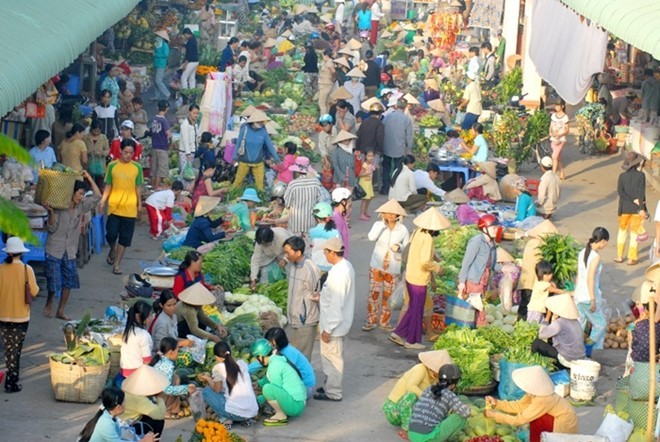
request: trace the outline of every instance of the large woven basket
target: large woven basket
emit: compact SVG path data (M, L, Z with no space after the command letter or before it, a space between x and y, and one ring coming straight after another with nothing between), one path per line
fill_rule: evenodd
M69 207L73 194L75 182L80 176L78 173L69 173L45 169L39 170L39 179L35 195L35 202L38 204L46 204L55 209L65 209Z
M122 335L118 334L109 338L108 339L108 348L110 352L110 360L109 377L113 378L119 373L120 369L120 361L121 345Z
M49 363L50 367L52 388L54 393L55 399L59 401L81 403L94 403L99 397L106 384L110 367L110 362L100 366L84 366L57 362L50 358Z

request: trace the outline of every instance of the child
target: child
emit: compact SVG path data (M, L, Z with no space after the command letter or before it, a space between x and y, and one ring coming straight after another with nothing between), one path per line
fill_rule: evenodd
M359 184L366 193L361 202L360 213L359 220L367 221L371 218L368 212L369 203L374 196L372 179L375 168L374 161L375 156L373 151L369 150L366 153L359 176Z
M511 183L514 191L517 195L516 202L516 216L515 221L520 222L531 216L536 216L536 208L532 197L527 188L526 182L526 178L520 177Z
M180 379L178 375L174 374L176 361L179 353L178 344L177 340L172 337L165 337L160 341L159 351L155 357L151 360L150 365L166 375L169 381L169 385L163 390L166 407L166 412L165 419L177 419L184 416L180 408L180 398L189 394L193 394L196 390L196 386L192 384L184 385L179 385Z
M172 220L172 208L183 190L183 186L182 182L177 180L172 183L171 188L157 191L150 195L145 202L150 225L150 234L152 239L157 240L168 227Z
M281 164L274 164L270 167L278 173L278 174L275 182L282 182L287 184L291 182L293 178L293 172L289 170L289 167L295 164L296 158L297 147L294 143L289 141L284 144L284 146L286 149L286 154L282 160Z
M261 202L261 200L258 196L256 190L253 188L246 188L243 194L238 202L230 207L229 208L230 211L238 216L241 227L245 233L246 232L252 229L256 220L256 215L254 211L256 204Z
M236 361L232 356L230 346L226 343L222 341L216 343L213 350L217 364L213 367L211 376L200 375L199 379L209 384L202 392L205 402L213 409L224 425L229 429L234 422L248 421L258 414L258 406L252 385L246 362L240 359Z
M273 223L275 227L281 227L286 228L288 223L289 209L285 207L284 199L280 196L273 196L269 205L269 209L268 213L264 215L263 220L268 221Z
M200 162L199 175L203 174L203 165L210 163L216 164L216 155L213 146L211 145L213 136L210 132L203 132L200 139L200 144L197 149L194 155L195 158L199 158Z
M546 315L545 301L551 293L556 294L564 293L564 291L556 288L556 285L552 282L553 276L553 272L552 265L546 261L540 261L535 268L537 279L534 283L530 300L528 306L527 321L540 323Z
M129 88L128 90L126 81L122 80L118 80L119 89L120 107L119 112L121 119L128 119L133 111L132 102L134 95L132 91Z
M136 138L140 139L144 137L147 131L148 127L147 128L148 117L147 113L143 108L143 101L141 97L136 97L131 100L133 110L132 111L129 118L134 124L134 133Z
M313 209L313 213L318 225L309 230L309 238L311 242L311 258L313 263L317 265L322 272L328 272L332 266L328 262L324 252L323 245L328 239L341 237L332 218L333 214L332 206L329 203L321 202L315 205Z
M461 402L454 392L456 385L460 379L461 373L459 367L453 364L445 364L438 370L438 382L425 390L415 404L411 415L407 437L404 430L400 430L399 435L403 438L415 442L422 442L438 440L448 440L465 426L466 420L471 414L470 408Z

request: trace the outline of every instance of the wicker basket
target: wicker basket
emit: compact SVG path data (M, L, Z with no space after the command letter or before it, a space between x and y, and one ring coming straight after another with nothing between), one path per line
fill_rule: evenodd
M106 384L110 367L110 362L100 366L84 366L57 362L50 358L49 361L51 376L51 382L55 398L59 401L81 403L94 403L99 397Z
M39 170L39 179L35 195L35 203L40 204L46 204L55 209L67 209L70 205L75 182L81 176L76 173L68 173L45 169Z
M109 377L113 378L119 373L120 369L120 359L121 345L122 335L118 334L109 338L108 339L108 348L110 352L110 360Z
M491 393L495 390L497 386L497 382L493 380L488 384L483 386L469 387L459 392L466 396L482 396L487 395Z

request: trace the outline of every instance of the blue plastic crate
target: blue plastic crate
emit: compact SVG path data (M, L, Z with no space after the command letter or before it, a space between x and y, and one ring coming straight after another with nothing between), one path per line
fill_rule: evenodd
M26 244L26 248L27 248L31 251L24 254L22 260L26 263L33 261L45 262L45 244L48 236L48 232L44 231L33 231L34 235L38 238L39 242L35 244L30 243Z

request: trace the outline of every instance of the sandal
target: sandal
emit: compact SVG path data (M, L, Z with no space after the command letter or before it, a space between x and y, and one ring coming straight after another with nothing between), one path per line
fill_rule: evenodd
M180 418L178 414L166 414L164 419L167 420L178 420Z
M115 261L115 257L111 257L109 254L106 258L106 263L109 265L113 265Z
M320 393L315 393L312 397L316 400L331 401L338 402L343 400L340 398L331 398L324 392Z
M380 325L377 327L381 330L388 332L392 332L396 329L394 327L388 324L389 325Z
M624 259L622 258L616 258L612 260L616 263L623 263L624 261Z
M112 273L116 275L122 275L122 270L119 268L113 267Z
M362 328L363 331L370 331L374 330L376 326L373 324L365 324Z
M274 419L270 418L264 420L263 423L264 426L284 426L288 424L288 420L287 418L281 419Z
M628 260L627 263L628 266L634 266L638 264L638 260Z
M5 392L8 393L13 393L20 392L22 389L22 384L14 384L10 385L5 385Z

